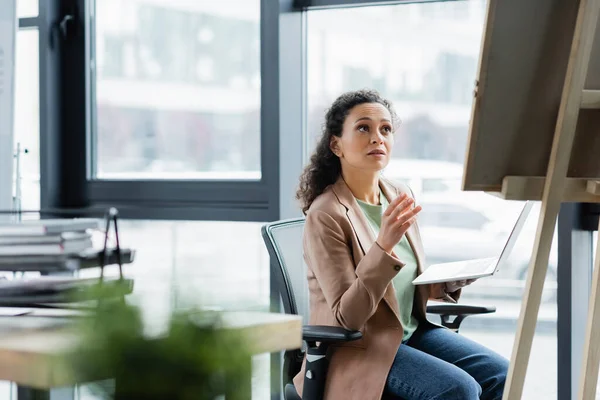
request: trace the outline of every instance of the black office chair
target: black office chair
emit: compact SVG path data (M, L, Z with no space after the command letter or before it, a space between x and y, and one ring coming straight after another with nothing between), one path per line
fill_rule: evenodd
M340 327L306 325L309 320L309 296L305 265L302 252L302 242L304 218L277 221L262 226L261 233L270 257L270 265L271 279L274 279L279 292L285 313L303 316L303 335L304 345L302 349L288 351L284 352L284 362L282 374L285 400L302 400L293 386L292 379L300 371L305 352L309 355L314 355L315 362L308 359L304 383L303 400L322 400L328 365L326 354L328 346L332 344L360 339L363 335L358 331L350 331ZM427 305L427 313L440 315L442 325L458 332L462 320L470 315L490 313L495 312L495 307L484 307L455 304Z

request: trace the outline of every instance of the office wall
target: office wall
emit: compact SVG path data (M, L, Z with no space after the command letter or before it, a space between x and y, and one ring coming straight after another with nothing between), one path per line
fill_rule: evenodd
M7 209L11 208L12 202L12 192L13 170L12 165L14 105L14 75L15 53L16 13L16 9L15 0L0 0L0 209Z

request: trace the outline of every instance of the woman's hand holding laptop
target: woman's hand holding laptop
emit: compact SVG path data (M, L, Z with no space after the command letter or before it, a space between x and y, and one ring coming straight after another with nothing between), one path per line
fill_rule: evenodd
M477 280L478 279L467 279L465 280L459 280L450 282L446 282L446 292L448 293L452 293L462 288L471 284Z

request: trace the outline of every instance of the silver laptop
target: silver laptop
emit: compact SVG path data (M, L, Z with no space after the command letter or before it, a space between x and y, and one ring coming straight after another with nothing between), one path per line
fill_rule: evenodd
M499 257L477 259L446 263L434 264L430 266L412 282L415 285L427 284L479 278L494 275L499 269L503 262L507 261L516 243L533 205L532 201L527 201L524 206L511 232Z

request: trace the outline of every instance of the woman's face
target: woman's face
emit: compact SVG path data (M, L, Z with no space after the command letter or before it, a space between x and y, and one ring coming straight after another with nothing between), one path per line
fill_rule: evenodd
M331 149L341 160L342 168L349 169L379 171L386 167L390 159L394 141L392 118L386 107L378 103L363 103L352 108L344 121L343 129L341 137L332 136L330 145Z

